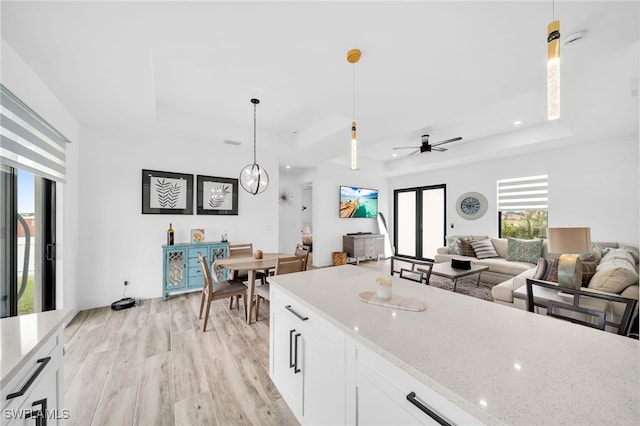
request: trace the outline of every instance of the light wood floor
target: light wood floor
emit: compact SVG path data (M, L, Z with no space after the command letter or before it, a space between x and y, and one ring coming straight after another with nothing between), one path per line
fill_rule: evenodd
M69 425L288 425L298 423L268 376L269 346L268 303L261 304L260 321L247 326L243 310L228 310L228 300L213 302L207 332L201 332L203 320L198 320L200 292L171 296L166 302L159 299L143 300L139 306L124 311L112 311L109 306L80 312L65 329L64 383L65 389L65 406L70 412Z

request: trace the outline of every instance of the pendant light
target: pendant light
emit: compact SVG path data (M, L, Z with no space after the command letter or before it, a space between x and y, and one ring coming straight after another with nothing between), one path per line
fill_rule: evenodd
M264 192L268 188L269 178L267 173L264 168L257 164L256 159L256 107L260 100L254 98L250 100L254 107L254 118L253 122L254 126L253 151L253 163L244 167L240 173L240 177L239 177L242 188L246 191L254 195Z
M555 3L553 3L553 20L548 26L548 33L547 37L548 49L547 78L548 117L548 120L554 120L559 118L560 114L560 26L559 21L555 20Z
M352 101L353 108L352 115L351 138L351 161L350 170L357 170L357 143L356 130L355 107L355 64L360 60L361 56L361 51L357 49L352 49L347 52L347 61L353 65L353 97Z

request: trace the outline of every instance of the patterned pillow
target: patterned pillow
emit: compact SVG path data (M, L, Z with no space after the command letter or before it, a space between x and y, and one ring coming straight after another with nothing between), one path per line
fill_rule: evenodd
M456 254L461 255L460 241L464 239L465 240L470 240L471 238L470 236L456 235L450 235L452 236L447 236L446 241L447 246L450 254Z
M492 244L490 238L485 240L473 241L470 243L474 251L477 258L480 259L488 258L499 257L493 245Z
M539 258L537 268L533 278L539 280L553 282L558 282L558 259ZM581 261L582 269L582 287L588 287L590 281L596 271L597 263L594 261Z
M474 257L476 256L470 240L462 239L460 241L460 254L463 256Z
M526 262L530 263L537 264L542 255L543 241L542 239L525 240L513 238L508 238L507 245L507 256L505 260Z
M581 261L582 271L582 287L588 287L590 281L596 272L597 264L595 261Z
M558 282L558 259L540 258L537 264L537 268L535 273L533 279L552 282Z

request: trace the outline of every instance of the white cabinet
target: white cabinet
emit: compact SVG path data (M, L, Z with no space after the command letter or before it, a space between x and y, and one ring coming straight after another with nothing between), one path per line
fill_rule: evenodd
M63 340L62 329L58 329L31 357L25 360L23 366L2 390L1 395L3 412L2 417L6 424L11 426L24 425L60 425L68 417L68 413L63 410Z
M349 423L369 425L401 424L405 425L454 424L462 424L469 425L482 423L430 388L407 373L364 346L349 339L347 345L348 349L347 358L355 357L353 372L355 385L355 403L347 407L347 418Z
M329 323L321 318L304 304L297 301L272 286L270 300L270 374L273 381L296 417L302 424L345 424L345 375L344 350L345 334Z

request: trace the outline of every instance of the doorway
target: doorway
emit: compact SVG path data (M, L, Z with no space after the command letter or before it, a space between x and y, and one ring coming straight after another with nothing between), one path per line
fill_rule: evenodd
M308 261L312 266L313 242L313 186L312 182L301 183L301 243L310 247L310 256Z
M395 255L424 260L434 260L437 249L445 244L446 222L446 184L394 190L394 243L396 250Z

